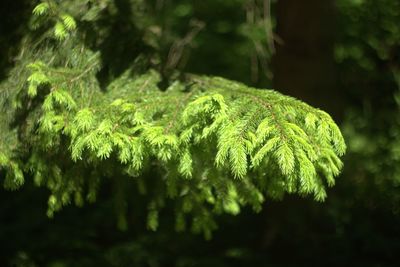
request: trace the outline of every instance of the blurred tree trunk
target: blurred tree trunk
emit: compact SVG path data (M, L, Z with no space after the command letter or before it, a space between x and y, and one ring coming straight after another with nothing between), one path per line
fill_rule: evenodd
M334 69L333 49L335 34L335 15L334 0L306 0L302 1L294 0L278 0L276 14L277 18L277 34L279 38L276 45L277 51L274 61L274 88L282 92L299 98L311 104L321 108L332 114L337 119L341 117L343 108L340 91L336 87L336 79Z
M337 86L333 53L333 47L335 39L335 14L334 0L323 1L319 0L278 0L276 8L277 26L276 54L273 61L274 69L274 88L282 92L305 101L330 113L335 119L340 121L344 107L343 93ZM300 235L302 231L301 226L310 225L316 218L312 211L316 205L308 200L286 196L282 202L267 203L264 205L263 212L265 222L264 231L260 246L271 249L276 245L282 237L281 235L289 229L283 229L282 222L290 218L302 218L298 214L299 210L305 211L309 214L306 219L311 221L301 223L297 226L293 224L292 232Z

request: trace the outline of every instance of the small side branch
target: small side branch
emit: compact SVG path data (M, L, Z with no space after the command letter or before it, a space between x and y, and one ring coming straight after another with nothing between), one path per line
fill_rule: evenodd
M275 48L274 41L274 34L272 28L271 8L271 0L264 0L264 19L266 34L268 47L271 52L271 54L274 54L276 50Z

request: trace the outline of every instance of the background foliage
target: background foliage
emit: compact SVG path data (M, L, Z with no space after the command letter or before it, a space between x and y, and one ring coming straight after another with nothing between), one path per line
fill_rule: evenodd
M182 79L181 72L217 75L260 87L274 87L326 110L340 120L349 148L345 161L344 174L339 177L324 203L288 195L281 202L267 201L258 215L244 206L238 216L223 214L215 218L219 227L212 240L206 242L201 235L192 235L188 232L175 232L176 218L174 204L167 199L160 214L153 212L148 198L139 194L140 186L127 183L120 184L105 180L96 195L97 202L78 208L66 206L50 220L46 216L47 203L51 204L48 215L61 207L48 198L49 191L35 186L41 178L25 179L25 185L16 192L2 190L0 240L4 247L0 261L18 266L264 266L332 265L344 264L351 261L364 266L395 266L399 246L398 213L398 137L397 100L399 61L399 3L395 1L311 1L299 5L296 1L271 2L272 17L268 16L269 1L150 1L146 5L137 1L104 1L80 1L82 5L92 3L89 11L81 13L81 6L65 4L70 15L82 14L78 26L86 33L84 47L100 48L100 55L89 50L77 51L82 62L72 61L69 66L82 66L82 72L72 73L70 80L94 72L82 81L87 89L96 86L104 90L113 84L117 87L128 83L123 74L137 57L135 70L152 66L160 75L153 81L165 90L170 80ZM36 105L29 98L40 97L41 84L56 84L63 80L61 75L53 81L46 80L48 74L67 71L41 65L38 60L45 62L55 56L61 62L82 39L68 38L75 27L65 14L55 14L36 36L29 28L42 21L30 20L32 10L37 3L30 0L6 5L1 40L1 67L6 89L15 87L33 74L27 96L4 90L2 99L19 99L21 103L5 103L9 105ZM19 49L37 38L48 30L48 35L65 42L51 51L56 39L38 45L38 50L28 49L22 58ZM63 141L57 139L57 121L54 128L46 128L42 131L56 134L41 136L39 141L26 139L29 144L43 144ZM53 103L73 109L67 95L53 95ZM6 166L14 172L13 181L23 181L17 162L9 161ZM31 73L12 67L21 60L38 63L31 65ZM156 182L162 173L151 169L142 174L147 180ZM321 34L326 30L311 26L327 21L335 25L329 34ZM28 115L3 112L1 123ZM15 133L1 139L9 146L19 138ZM315 75L314 61L321 70L330 70L329 74ZM154 216L161 219L157 232L148 231L148 227L155 228ZM236 215L236 206L230 202L224 209ZM115 168L114 164L102 166L101 172ZM72 194L75 202L80 205L80 194ZM50 180L48 187L53 193L58 191ZM118 197L121 190L128 192L122 201ZM299 78L296 66L301 66L304 75ZM296 80L295 88L282 80ZM315 61L316 52L324 55L322 60ZM116 102L111 108L122 108L123 102ZM38 145L32 155L44 153ZM338 103L330 103L334 95L339 96ZM298 16L290 10L305 10ZM28 124L19 133L30 132ZM8 74L21 79L5 79ZM102 97L94 97L102 107ZM46 163L58 160L49 156ZM96 65L96 60L103 63L101 68ZM106 152L94 151L101 156ZM151 188L163 188L158 184ZM330 75L335 79L324 79ZM51 104L47 111L52 112Z

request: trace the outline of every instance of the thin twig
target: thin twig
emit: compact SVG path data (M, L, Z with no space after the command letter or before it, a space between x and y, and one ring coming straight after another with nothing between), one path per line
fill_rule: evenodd
M272 54L274 54L276 50L275 48L274 41L274 34L272 28L271 8L271 0L264 0L264 19L266 34L268 47Z
M99 62L95 62L92 64L84 71L77 76L70 80L69 82L72 83L77 80L78 80L84 76L95 67L98 63Z
M174 69L178 64L180 59L181 59L184 48L189 44L190 44L195 37L204 27L205 26L204 22L195 20L197 21L194 21L194 28L183 38L174 42L174 44L172 45L168 54L167 62L166 67L168 69Z

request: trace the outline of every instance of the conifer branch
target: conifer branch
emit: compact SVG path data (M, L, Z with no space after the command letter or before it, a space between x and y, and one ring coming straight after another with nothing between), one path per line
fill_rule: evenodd
M242 206L249 205L258 211L267 197L280 198L286 193L311 194L320 202L326 198L325 186L332 186L342 167L341 156L345 153L346 147L339 128L329 115L300 101L271 90L255 89L240 83L217 77L188 75L186 81L175 81L163 92L158 86L162 75L148 66L146 72L134 64L117 77L113 77L105 90L101 89L97 77L100 67L100 51L90 51L76 26L75 17L64 12L55 12L57 23L63 23L57 34L57 43L46 33L38 38L40 43L32 50L25 49L8 79L0 85L0 107L4 112L0 114L0 170L5 173L7 188L19 188L27 177L33 177L36 185L47 187L50 191L48 216L72 202L80 206L86 201L95 201L97 189L105 178L112 178L115 183L136 181L138 192L145 194L149 201L148 228L155 229L158 224L158 210L165 205L166 199L173 198L176 204L178 229L184 228L186 217L192 218L192 228L208 235L215 225L208 207L212 206L217 213L238 214ZM34 16L44 16L47 7L41 3L35 9ZM144 177L155 168L158 175L151 184ZM32 37L26 44L34 44L37 40ZM120 227L125 227L124 220L120 219ZM47 27L53 29L51 20ZM115 194L125 194L123 189ZM114 185L120 189L122 184Z

